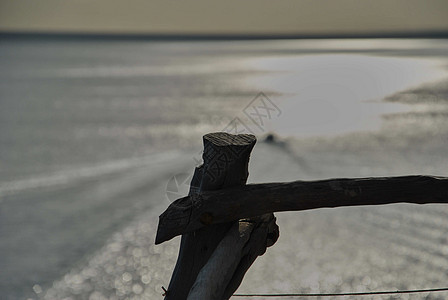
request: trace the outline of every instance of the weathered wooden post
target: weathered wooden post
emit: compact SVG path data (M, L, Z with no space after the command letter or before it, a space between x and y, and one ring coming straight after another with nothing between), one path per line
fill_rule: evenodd
M257 256L262 255L265 251L266 247L272 245L277 240L278 230L272 213L248 220L235 221L211 225L215 216L211 213L206 211L200 217L200 222L204 225L210 225L183 235L182 236L178 259L165 298L167 300L196 299L228 299L239 286L246 272ZM203 165L196 168L190 187L190 196L198 195L203 192L245 185L248 175L248 165L250 154L256 142L255 136L244 134L236 135L220 132L205 135L203 139L204 143ZM175 227L190 220L173 221L171 225ZM189 203L189 209L193 210L195 203ZM156 243L164 242L156 237ZM178 207L182 210L182 204Z

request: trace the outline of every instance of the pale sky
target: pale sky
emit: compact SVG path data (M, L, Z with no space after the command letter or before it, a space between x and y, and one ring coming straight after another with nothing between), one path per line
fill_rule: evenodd
M54 31L120 33L229 34L321 34L354 33L436 31L448 30L448 0L442 0L317 0L225 0L219 1L201 0L0 0L0 31Z

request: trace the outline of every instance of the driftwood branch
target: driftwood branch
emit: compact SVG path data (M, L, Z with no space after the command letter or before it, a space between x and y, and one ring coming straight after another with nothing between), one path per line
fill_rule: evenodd
M240 220L239 223L249 222L255 225L251 233L250 239L248 241L245 245L239 257L239 263L230 281L229 281L221 299L229 299L240 285L246 273L257 257L262 255L266 252L266 248L275 244L279 236L279 228L276 222L275 216L271 213L250 219ZM213 276L218 280L220 279Z
M264 254L267 247L271 246L276 240L278 236L278 227L275 222L275 218L271 213L251 219L241 220L233 225L222 240L206 264L201 270L197 277L196 281L189 293L187 300L229 299L240 285L245 274L257 257ZM268 236L274 234L273 240Z
M330 208L347 206L374 205L397 203L413 203L417 204L438 203L448 203L448 178L425 176L404 176L398 177L361 178L357 179L333 179L317 181L298 181L287 183L277 183L255 184L195 194L176 200L168 208L159 218L159 223L156 240L157 245L178 235L187 233L206 226L262 215L268 213L284 211L297 211L321 208Z

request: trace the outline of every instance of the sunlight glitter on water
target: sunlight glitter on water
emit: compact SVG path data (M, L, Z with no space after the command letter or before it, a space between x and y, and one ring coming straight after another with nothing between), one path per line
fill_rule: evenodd
M407 105L382 101L384 97L406 89L443 78L447 75L446 70L442 69L440 61L436 60L396 57L385 57L357 54L323 54L321 55L300 55L277 57L272 56L251 60L252 66L266 72L261 75L251 77L246 83L259 89L277 92L282 95L279 104L283 114L274 120L267 126L268 130L276 132L281 135L294 136L333 135L365 130L377 130L381 124L381 115L410 111L411 107Z

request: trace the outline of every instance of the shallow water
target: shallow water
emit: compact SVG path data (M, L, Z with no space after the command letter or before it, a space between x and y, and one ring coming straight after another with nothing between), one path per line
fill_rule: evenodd
M237 116L248 128L258 135L272 130L286 136L298 136L333 135L360 130L377 130L381 124L381 115L409 110L409 107L396 103L380 102L384 97L405 89L446 77L446 56L448 44L445 40L331 40L191 42L49 41L3 41L0 45L0 162L0 184L21 179L28 179L45 174L49 176L54 172L69 172L84 167L144 156L151 153L173 148L200 149L200 137L205 133L223 129ZM247 107L260 91L277 104L280 115L265 120L261 129L247 117Z
M358 40L239 41L229 42L31 41L1 41L0 46L0 246L0 289L7 300L26 297L83 298L104 296L121 298L159 295L160 285L167 285L177 246L174 242L159 248L152 246L156 216L169 203L165 194L167 181L176 173L189 172L200 158L201 136L208 132L232 129L231 122L237 120L240 130L261 136L272 130L286 140L286 146L261 146L255 149L250 178L252 182L326 178L414 174L447 175L446 153L448 141L446 74L448 42L444 40ZM438 285L444 282L446 240L441 237L448 226L443 221L445 207L417 209L399 206L388 208L306 212L298 220L294 214L280 214L279 221L285 236L254 266L241 289L248 292L309 291L404 288ZM274 265L281 268L274 278L266 277ZM299 272L296 265L287 266L288 262L296 259L304 266ZM307 245L297 254L287 252L303 243ZM401 277L401 269L417 274ZM353 246L348 248L345 239L353 239ZM390 228L402 228L394 235Z

